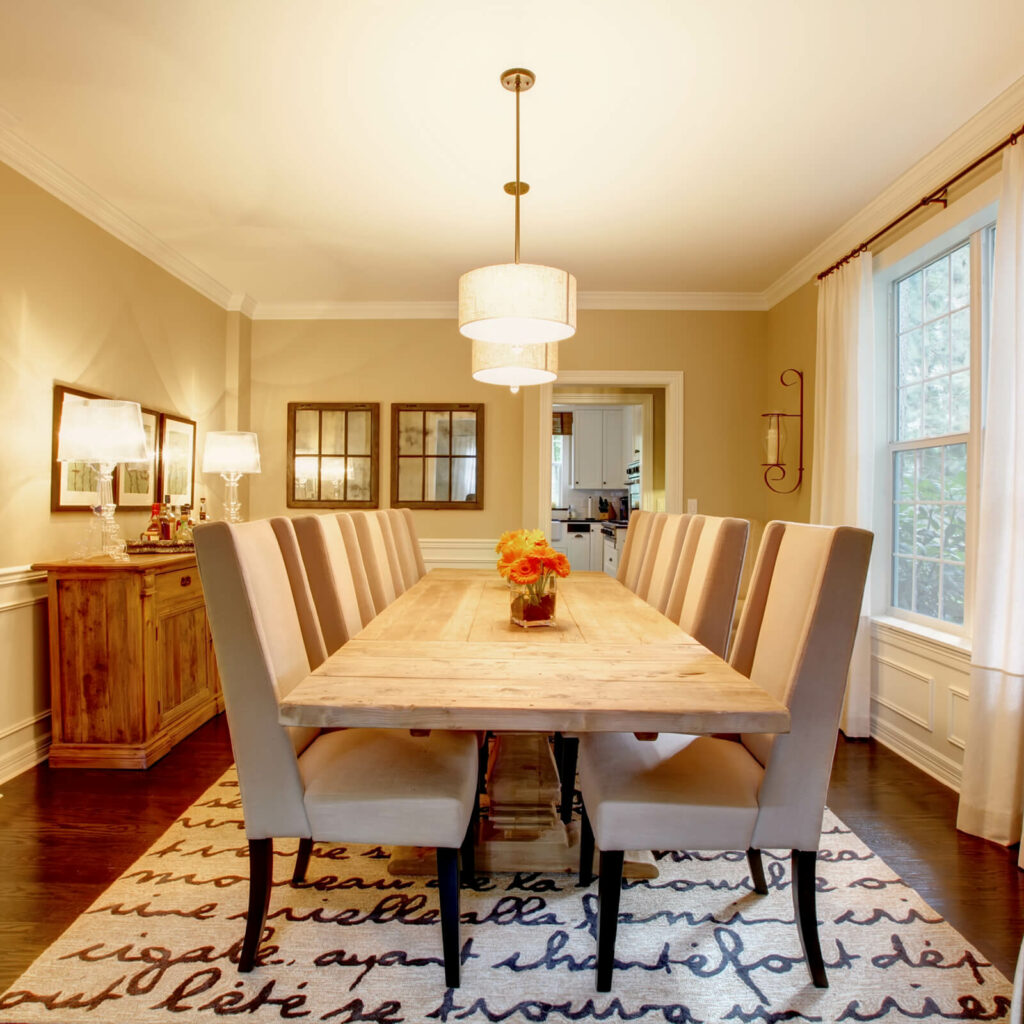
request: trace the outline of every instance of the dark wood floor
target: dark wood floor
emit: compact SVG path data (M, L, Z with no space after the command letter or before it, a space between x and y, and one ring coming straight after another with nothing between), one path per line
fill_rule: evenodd
M145 772L51 770L44 764L0 786L0 989L6 990L37 955L167 828L168 824L231 764L229 739L222 715L197 731L155 766ZM840 741L829 800L831 808L870 846L1006 974L1011 976L1024 926L1024 873L1016 868L1016 853L955 831L956 795L873 741Z

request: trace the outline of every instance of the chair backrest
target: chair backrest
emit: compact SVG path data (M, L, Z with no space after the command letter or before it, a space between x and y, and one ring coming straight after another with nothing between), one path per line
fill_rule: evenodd
M655 543L653 535L648 546L648 558L652 564L650 574L645 582L642 572L639 586L646 582L645 594L637 593L664 614L667 606L673 582L677 574L684 541L693 516L689 514L667 514L656 543L656 548L652 558L651 545Z
M652 521L652 513L636 510L630 516L625 541L620 556L616 579L635 592L636 585Z
M394 600L401 591L396 587L394 574L392 568L392 558L397 557L388 553L388 542L382 523L387 521L374 513L363 511L354 511L348 514L354 524L359 546L369 585L375 611L378 614Z
M411 510L407 509L387 509L386 513L392 532L396 546L399 564L406 589L414 585L426 572L412 520Z
M737 636L736 665L749 657L749 677L790 707L791 732L777 735L745 734L741 741L766 769L759 795L760 809L752 841L754 848L817 849L850 659L860 617L862 598L873 535L861 529L774 522L766 528ZM756 632L750 655L751 640L740 637Z
M331 654L355 635L373 616L373 604L355 534L355 528L350 519L330 514L295 517L292 523L327 651Z
M663 512L650 514L650 524L647 530L644 547L635 583L632 588L637 595L645 599L649 589L661 536L668 518L667 514Z
M728 645L750 525L745 519L696 515L691 519L676 566L676 575L672 582L664 613L715 654L724 657Z
M221 522L204 523L195 528L196 555L222 684L233 751L237 766L247 835L250 839L289 835L309 836L310 828L303 801L303 785L296 756L318 735L318 729L290 729L278 723L278 703L314 666L308 655L295 597L310 604L301 613L308 619L312 611L308 588L293 585L278 537L288 534L287 526L275 527L267 520L236 524ZM302 568L293 561L293 572Z

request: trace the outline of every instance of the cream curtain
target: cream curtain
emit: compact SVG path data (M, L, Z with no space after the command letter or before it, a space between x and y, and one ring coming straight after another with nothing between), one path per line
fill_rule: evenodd
M1003 181L996 227L991 328L983 448L973 624L969 723L957 827L1007 845L1021 840L1024 793L1024 144L1008 146L1003 158Z
M872 528L873 450L873 386L874 340L872 256L866 251L821 281L818 295L815 382L815 411L811 498L811 520L818 523ZM852 658L842 728L848 737L870 736L870 698L871 686L869 597L870 581L865 588L865 600Z

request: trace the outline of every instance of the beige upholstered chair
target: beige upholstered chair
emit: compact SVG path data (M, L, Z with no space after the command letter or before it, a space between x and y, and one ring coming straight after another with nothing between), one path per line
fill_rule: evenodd
M406 589L413 586L426 572L410 509L387 509L385 513L389 521L397 550L399 565Z
M724 658L727 651L750 525L745 519L696 515L692 517L676 565L676 570L662 611L685 631L714 653Z
M398 566L398 557L387 518L376 512L354 511L348 514L353 522L376 614L378 614L405 589Z
M302 622L315 625L308 589L302 586L294 541L289 542L290 523L262 521L234 525L224 522L202 524L195 529L196 551L224 693L229 727L238 772L250 861L250 881L247 923L238 968L249 972L255 965L273 881L273 838L300 838L300 849L292 882L303 879L312 841L436 846L446 984L454 987L459 981L458 896L458 848L463 845L464 867L471 869L472 852L468 829L475 804L477 753L474 734L433 731L427 737L414 737L405 731L355 728L328 732L283 727L278 721L278 703L317 663L309 657ZM299 613L294 600L306 605Z
M653 513L638 510L632 513L630 517L625 541L619 564L616 578L635 593L653 521Z
M650 514L650 524L647 531L646 540L635 584L632 588L637 595L646 599L657 560L661 537L668 520L668 514L661 512Z
M580 743L580 779L584 805L580 881L591 882L595 839L600 851L597 989L610 990L624 849L747 850L754 891L767 892L759 849L780 847L792 850L793 897L801 941L814 985L828 987L817 931L814 870L823 810L871 545L871 533L857 529L774 522L766 528L751 591L764 597L747 603L737 639L749 625L749 676L790 707L791 733L775 735L749 734L734 740L703 736L681 747L669 736L641 743L631 734L585 734Z
M301 516L291 520L322 633L327 653L331 654L360 630L376 614L357 542L354 525L347 515L328 514Z
M661 612L665 612L673 583L677 575L680 558L689 527L694 517L689 514L666 514L659 534L655 537L658 527L656 522L647 549L646 563L642 570L636 593Z

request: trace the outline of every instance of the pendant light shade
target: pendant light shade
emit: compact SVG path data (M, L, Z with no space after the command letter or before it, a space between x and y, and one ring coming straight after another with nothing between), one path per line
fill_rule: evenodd
M544 345L516 345L474 340L472 347L472 376L476 381L508 387L515 393L520 387L553 382L557 378L558 347L556 343Z
M541 265L512 263L480 267L461 276L459 283L459 328L462 335L478 341L531 346L547 344L570 338L576 331L576 280L574 275L560 269Z
M536 79L532 72L521 68L514 68L502 73L501 82L505 89L514 92L516 101L516 179L504 185L504 191L515 199L514 242L514 262L481 267L463 274L459 281L459 331L473 341L473 377L478 380L511 386L515 390L522 384L542 383L555 379L553 344L573 336L576 330L576 278L571 274L558 268L520 262L520 198L529 191L529 185L520 179L519 101L521 92L531 89Z

